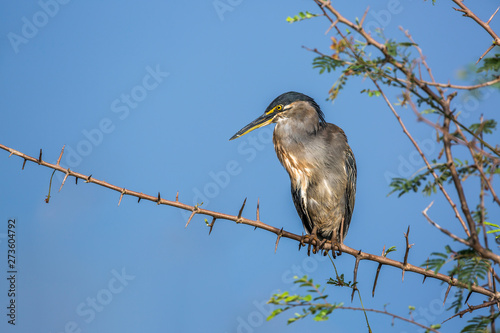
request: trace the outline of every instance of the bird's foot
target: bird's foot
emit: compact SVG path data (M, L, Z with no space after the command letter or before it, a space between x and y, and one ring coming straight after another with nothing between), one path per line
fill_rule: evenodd
M311 247L314 254L318 253L318 249L322 249L321 248L324 243L324 242L321 243L316 234L316 228L313 228L311 234L307 234L302 236L300 241L299 248L308 244L308 249L307 251L309 257L310 255L311 249Z
M342 253L341 248L341 242L339 242L336 234L334 233L331 240L331 248L333 257L336 258L336 255L339 255L339 257Z

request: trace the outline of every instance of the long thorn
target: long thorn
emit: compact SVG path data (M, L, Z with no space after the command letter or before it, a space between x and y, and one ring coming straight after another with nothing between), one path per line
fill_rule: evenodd
M470 295L471 297L472 291L473 290L469 291L469 292L466 298L464 303L467 303L469 299Z
M450 290L452 286L453 285L449 284L446 292L445 295L443 302L443 306L444 305L448 296Z
M375 278L372 290L372 297L374 297L376 287L377 283L377 282L382 265L380 262L379 265L378 265Z
M500 7L497 8L497 9L492 15L486 23L486 25L490 25L489 24L494 17L500 9Z
M475 64L477 64L483 59L485 55L489 52L496 46L495 44L491 44L488 49L484 52L476 62Z
M275 253L276 253L280 239L281 239L283 233L283 229L282 227L279 233L278 232L277 239L275 245Z
M60 153L59 157L57 161L57 164L55 165L60 165L60 162L64 152L65 146L64 144L63 146Z
M126 189L124 187L123 189L120 196L118 204L119 207L120 205L120 204L125 193L126 193Z
M70 169L68 168L64 178L61 184L59 191L60 192L65 183L70 172Z
M370 7L368 6L365 11L361 20L359 24L360 28L362 28L363 24L368 12Z
M247 198L245 198L243 203L239 211L238 216L237 215L238 220L241 219L241 216L245 206Z
M260 199L258 198L256 213L256 220L259 221L260 221L260 210L259 205L260 207Z
M209 226L210 227L209 234L210 235L211 233L216 220L216 219L214 216L211 223Z
M191 220L196 213L196 210L193 210L185 226L186 229L187 227L191 221Z

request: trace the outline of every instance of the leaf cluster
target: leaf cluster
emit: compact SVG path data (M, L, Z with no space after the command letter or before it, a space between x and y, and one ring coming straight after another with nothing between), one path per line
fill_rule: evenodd
M410 192L417 192L423 185L422 192L427 196L437 192L437 187L445 183L451 183L453 180L451 171L449 165L445 163L439 163L434 159L432 162L430 170L427 168L415 176L408 178L397 177L393 178L389 186L392 188L388 195L398 191L398 197ZM470 165L467 160L463 161L455 159L454 164L460 178L464 181L471 175L479 175L476 165ZM433 173L437 173L438 177L434 178Z
M314 297L310 294L303 296L297 294L291 295L286 291L280 294L274 294L267 303L279 306L268 316L267 320L270 320L279 314L290 309L298 307L302 308L301 312L295 312L294 316L288 319L287 323L289 324L313 314L313 321L323 321L328 320L330 314L337 308L343 305L342 303L336 304L330 304L325 301L322 303L315 303L325 299L329 296L322 293L325 290L319 291L320 285L315 283L305 275L301 278L295 276L294 279L295 279L294 283L299 284L300 287L307 288L307 292L318 294Z
M454 277L465 286L470 291L472 285L480 285L482 281L486 280L489 271L491 267L490 261L481 257L477 252L469 248L457 251L454 251L449 245L445 245L445 253L435 252L431 253L431 257L426 260L422 266L429 270L433 270L437 274L445 264L451 263L451 268L448 269L447 275ZM463 304L463 299L464 287L458 287L457 292L456 290L454 301L448 310L453 309L457 313L461 308Z
M487 316L476 316L468 321L469 325L468 325L462 329L461 333L489 333L488 325L500 315L499 311L495 314Z

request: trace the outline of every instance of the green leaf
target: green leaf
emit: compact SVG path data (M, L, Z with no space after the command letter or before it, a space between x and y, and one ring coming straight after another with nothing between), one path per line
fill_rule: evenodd
M500 228L500 226L496 224L488 222L485 221L484 224L490 226L498 228Z
M431 108L428 109L426 109L422 111L421 112L422 115L427 114L431 114L439 112L435 109Z
M299 12L298 15L296 15L292 17L287 17L286 21L289 23L292 23L308 19L319 16L317 15L319 14L313 14L307 11L305 13L303 12Z
M275 317L277 315L283 312L283 309L279 308L274 310L273 310L271 314L268 316L266 320L268 321Z
M490 120L486 120L481 123L475 123L469 126L469 129L477 135L482 134L480 133L490 134L495 130L496 130L497 123L495 120L491 119Z
M393 41L390 40L385 43L385 44L387 51L388 54L394 57L397 56L397 44Z
M333 59L332 57L326 56L322 56L314 58L313 63L313 68L318 68L320 69L319 74L323 74L325 71L329 73L333 71L339 67L341 67L345 66L345 62L341 60Z
M398 44L398 45L403 47L418 46L418 44L409 42L401 42L399 43Z
M388 253L397 251L396 246L392 246L386 250L384 256L387 256Z
M312 296L310 294L308 295L307 295L303 297L302 296L302 300L306 302L310 302L312 300Z

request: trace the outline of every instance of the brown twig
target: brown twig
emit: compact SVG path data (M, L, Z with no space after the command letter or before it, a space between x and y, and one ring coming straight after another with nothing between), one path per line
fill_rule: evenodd
M497 299L481 303L480 305L472 306L468 305L468 308L461 311L455 314L444 321L443 322L449 321L449 320L458 316L462 319L463 315L469 312L472 312L476 310L491 306L492 305L496 305L498 301Z
M433 205L434 201L432 201L422 212L422 213L429 223L430 223L439 230L451 238L465 245L470 246L470 244L465 240L459 237L452 233L448 230L442 227L431 219L430 218L427 213L428 209Z
M489 24L495 15L498 11L498 8L494 13L487 22L485 22L478 18L463 2L463 0L453 0L453 2L457 4L461 9L453 8L456 10L462 12L464 16L469 17L482 27L484 30L488 32L493 39L493 43L492 44L483 55L479 58L478 62L495 46L500 46L500 38L494 31Z
M468 228L470 232L470 239L471 247L478 243L475 221L474 223L465 195L462 184L460 179L456 168L451 150L451 142L449 138L443 135L443 143L445 154L446 161L458 196L462 211L468 224ZM442 127L444 131L449 132L451 119L446 116L443 121L443 125ZM450 113L449 111L446 113ZM496 262L500 262L500 260Z
M500 76L492 80L479 84L467 86L447 83L446 84L433 82L423 81L422 82L428 85L433 86L444 88L449 88L463 90L473 90L493 85L500 82Z
M498 11L498 9L497 9L487 22L485 22L478 18L463 2L463 0L452 0L462 9L455 9L455 10L463 12L465 16L469 17L475 21L485 30L489 33L494 40L497 45L500 45L500 38L493 30L489 25L494 16Z
M439 331L435 329L417 322L414 320L402 317L403 316L396 315L385 310L382 311L382 310L362 308L343 306L339 306L341 307L337 307L337 309L342 309L360 311L365 311L383 314L393 317L393 319L398 319L418 326L422 328L431 332L434 332L439 333Z
M403 264L402 276L402 280L404 280L405 268L408 263L408 257L410 248L415 244L409 244L409 237L410 227L409 225L407 231L404 235L406 242L406 246Z

